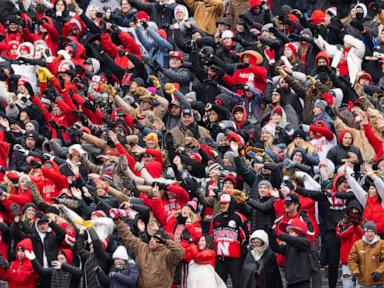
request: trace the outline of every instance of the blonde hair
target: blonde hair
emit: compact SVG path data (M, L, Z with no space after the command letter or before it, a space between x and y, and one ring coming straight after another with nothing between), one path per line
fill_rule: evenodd
M314 152L315 152L315 150L313 146L309 142L305 141L304 142L301 148L306 150L306 152L310 154ZM287 155L290 156L296 148L297 148L293 141L288 145L287 150Z

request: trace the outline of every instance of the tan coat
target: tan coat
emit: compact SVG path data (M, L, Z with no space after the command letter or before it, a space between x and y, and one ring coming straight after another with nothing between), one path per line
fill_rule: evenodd
M359 148L362 154L363 160L369 162L374 162L376 159L376 154L373 148L370 144L368 140L365 135L364 131L365 130L352 128L346 125L340 118L336 118L333 122L337 132L339 134L341 130L347 129L352 132L353 140L353 146L355 146Z
M239 21L239 17L249 6L249 1L239 0L231 0L229 1L228 12L228 17L230 17L233 21L234 25L233 28Z
M353 246L350 252L348 259L348 265L350 269L352 274L359 274L358 280L358 284L365 285L384 284L384 240L379 239L378 241L371 245L367 244L365 241L361 240L356 241ZM371 275L375 271L381 273L381 279L377 282L373 282Z
M138 288L168 288L172 287L174 273L176 267L183 259L185 251L182 247L172 240L166 240L165 244L160 246L157 250L151 250L148 245L149 244L143 242L134 236L123 221L119 220L117 224L117 230L122 240L123 245L134 253L139 272Z
M185 132L178 126L177 126L170 131L174 139L174 143L176 144L183 145L185 144L185 140L186 132ZM207 138L212 139L212 138L209 131L203 127L199 126L198 126L200 138Z
M191 0L184 0L184 2L194 13L194 17L197 27L213 35L215 34L216 30L216 23L217 19L223 15L224 11L224 5L222 0L207 0L203 1Z

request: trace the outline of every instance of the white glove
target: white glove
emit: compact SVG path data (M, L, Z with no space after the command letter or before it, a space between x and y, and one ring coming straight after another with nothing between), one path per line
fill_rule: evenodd
M303 131L307 133L310 132L310 126L308 125L302 124L302 127Z
M25 253L25 257L28 259L32 261L32 260L36 259L36 255L35 255L34 251L30 251L26 250L24 251Z
M135 170L140 171L144 168L144 164L140 162L136 162L135 166L134 167Z
M17 151L25 155L26 156L28 156L29 152L28 150L27 150L19 144L15 144L17 145L13 145L15 146L13 147L14 151Z
M67 51L63 50L60 50L56 53L59 55L64 56L62 57L66 60L70 60L71 58L71 57Z
M58 261L52 261L51 263L53 268L58 270L61 269L62 263Z

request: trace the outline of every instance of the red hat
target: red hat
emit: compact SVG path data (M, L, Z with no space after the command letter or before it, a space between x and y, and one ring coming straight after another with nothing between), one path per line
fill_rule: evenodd
M195 213L197 212L198 201L197 198L194 198L185 205L189 207L190 207L194 214Z
M170 51L169 53L169 57L176 57L180 59L181 60L183 60L183 52L181 51Z
M321 10L314 10L311 15L310 19L311 23L316 25L318 24L322 24L320 23L324 22L325 12Z
M262 5L262 1L260 0L250 0L249 3L249 8L252 9L258 6Z
M101 84L107 84L108 82L107 78L103 75L94 75L92 78L92 82L95 82Z
M234 186L236 185L237 181L235 177L231 174L230 174L225 177L223 182L230 181L232 182Z
M372 82L372 76L367 72L362 72L358 77L357 81L358 81L362 78L366 79L370 81L371 84Z
M157 32L163 39L167 40L168 36L167 38L167 32L163 29L158 29Z
M23 77L19 78L19 79L17 83L18 87L20 85L25 85L23 84L29 83L28 79L24 78L26 77Z
M38 163L42 164L42 162L41 158L32 156L28 156L26 159L26 161L29 165L31 161L34 161Z
M294 56L297 56L298 50L296 45L292 43L289 43L285 44L284 48L289 48L292 52Z
M64 255L66 259L68 264L72 264L73 260L73 253L71 249L59 249L59 254L63 254Z
M150 18L148 14L144 11L139 11L136 16L137 20L149 21Z
M91 215L92 216L103 217L107 217L106 213L104 211L100 210L96 210L92 212Z
M308 227L307 224L303 221L299 219L292 219L287 222L289 223L282 223L279 225L279 229L283 231L289 232L289 230L294 230L297 234L306 235L307 235L308 231Z
M233 140L233 141L238 142L236 143L240 146L238 147L241 148L245 145L245 142L243 138L239 135L236 133L232 132L227 134L227 141L230 142Z
M329 106L332 106L334 103L333 97L330 93L326 92L322 94L322 98L326 101Z
M283 111L281 107L276 107L272 110L272 114L278 114L282 116L283 115Z
M200 164L202 161L202 156L200 154L196 153L192 153L190 156L190 158L195 160L199 162Z
M299 23L299 20L296 15L289 13L288 12L287 16L290 21L297 24Z
M5 175L12 183L17 184L20 177L20 175L14 171L7 171L5 174Z

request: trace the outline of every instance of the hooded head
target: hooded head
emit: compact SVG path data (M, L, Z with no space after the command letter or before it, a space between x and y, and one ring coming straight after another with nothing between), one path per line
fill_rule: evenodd
M338 143L343 146L347 146L348 147L353 145L353 135L350 130L346 129L343 129L339 134L338 139Z
M180 4L176 6L174 10L174 15L175 19L179 22L185 22L189 17L188 9L183 5Z

